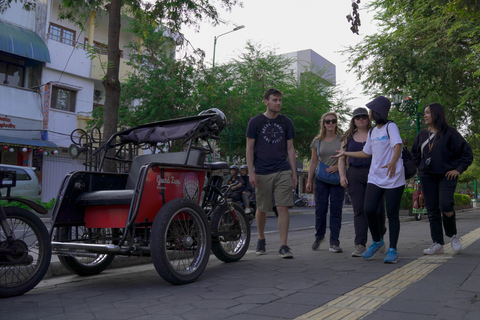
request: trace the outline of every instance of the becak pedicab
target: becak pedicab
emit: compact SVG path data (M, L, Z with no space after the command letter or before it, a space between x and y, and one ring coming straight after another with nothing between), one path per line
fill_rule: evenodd
M250 225L243 209L238 205L227 200L221 190L224 174L230 169L226 162L206 162L207 155L214 152L209 140L218 138L219 133L226 125L225 115L219 109L210 109L194 116L146 124L115 133L109 140L95 150L89 150L90 158L99 157L100 161L96 171L74 171L65 176L52 212L52 228L51 232L53 253L58 255L61 262L66 268L81 276L98 274L108 267L116 255L131 256L151 256L156 270L161 277L172 284L185 284L195 281L204 271L212 251L217 258L225 262L239 261L247 251L250 240ZM153 146L175 140L181 140L186 151L137 155L131 161L120 154L128 154L146 146ZM129 167L129 173L108 173L101 170L106 160L116 160ZM83 145L81 150L89 148Z

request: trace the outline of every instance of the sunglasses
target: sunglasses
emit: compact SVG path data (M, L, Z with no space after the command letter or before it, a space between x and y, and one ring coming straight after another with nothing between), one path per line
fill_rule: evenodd
M360 116L356 116L355 119L358 120L362 120L360 119L364 120L368 119L368 116L366 115L358 115Z
M335 124L337 123L337 119L333 119L329 120L331 119L328 119L324 120L325 125L326 124L331 124L329 123Z

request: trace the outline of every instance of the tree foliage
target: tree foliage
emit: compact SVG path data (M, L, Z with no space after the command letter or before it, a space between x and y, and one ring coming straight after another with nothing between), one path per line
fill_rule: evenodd
M480 27L476 22L459 15L448 6L433 0L410 0L406 1L384 0L376 0L371 3L371 7L376 13L375 19L380 22L380 30L374 35L365 37L362 43L345 51L351 56L350 67L362 81L366 93L373 95L380 93L387 95L393 90L399 88L407 95L413 96L416 100L420 119L423 119L423 107L432 102L440 102L445 108L450 124L466 135L473 147L478 148L478 140L470 139L473 133L479 131L480 117L480 92L479 53ZM410 123L415 117L415 110L411 113L407 113ZM405 120L405 114L397 114L399 121Z
M227 127L221 134L221 140L216 145L220 152L220 157L224 160L232 158L234 163L244 161L245 155L245 134L250 118L266 110L263 100L263 94L266 89L274 87L284 92L281 112L293 120L296 133L294 144L300 158L307 158L311 155L309 145L318 131L318 122L322 113L332 110L345 114L346 109L344 100L339 98L335 88L330 86L321 76L324 71L311 68L304 70L301 78L297 79L291 74L286 72L293 60L277 54L274 50L269 50L248 41L243 52L234 60L224 65L217 65L214 70L204 66L203 61L187 57L175 60L170 56L158 54L163 43L156 41L152 42L150 49L146 39L144 55L133 55L131 63L135 70L122 89L122 104L121 113L125 124L136 125L136 124L195 114L210 108L217 108L225 112L228 122ZM159 38L152 30L144 34L150 34L154 40ZM138 102L132 107L134 101Z
M214 25L220 23L218 13L214 4L218 3L228 10L234 6L242 3L237 0L159 0L147 2L140 0L113 0L109 1L99 0L86 0L82 1L70 0L62 0L62 9L59 14L59 19L66 19L77 24L80 28L84 29L90 12L105 9L108 13L109 22L108 35L108 54L107 73L103 83L106 89L105 104L103 108L103 129L105 137L109 137L118 130L118 107L120 103L120 96L121 88L119 78L119 69L120 59L119 40L121 16L121 12L135 18L144 15L149 15L159 25L167 26L173 32L177 32L184 25L196 27L204 19L210 20ZM107 164L106 171L114 171L113 164Z
M33 10L35 7L35 0L0 0L0 14L5 12L8 8L10 8L12 2L18 3L22 3L22 8L27 11Z

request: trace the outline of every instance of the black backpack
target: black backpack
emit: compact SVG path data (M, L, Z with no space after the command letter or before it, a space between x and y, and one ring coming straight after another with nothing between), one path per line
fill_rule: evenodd
M402 150L401 157L403 161L405 177L406 181L407 180L415 176L417 172L417 170L415 164L413 155L406 147L402 146ZM389 121L386 125L386 127L387 133L389 140L390 138L388 130L388 124L393 121ZM374 128L370 129L370 134L371 136L371 132Z

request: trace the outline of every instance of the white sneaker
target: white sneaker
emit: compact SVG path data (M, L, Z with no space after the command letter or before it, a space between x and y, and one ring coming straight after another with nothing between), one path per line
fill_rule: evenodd
M462 245L457 235L455 235L452 237L451 244L452 250L455 252L460 252L462 249Z
M423 253L426 255L443 254L444 252L444 250L443 245L441 245L437 243L433 243L429 248L423 250Z
M251 213L251 209L250 208L246 208L245 211L245 213L248 213L246 214Z

